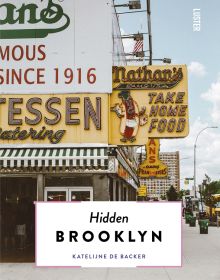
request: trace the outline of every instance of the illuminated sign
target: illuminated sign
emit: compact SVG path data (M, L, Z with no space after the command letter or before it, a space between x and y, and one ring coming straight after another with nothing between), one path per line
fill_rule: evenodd
M144 145L147 138L178 138L185 137L189 134L188 113L188 100L187 77L187 70L185 65L168 66L118 67L113 67L113 93L111 96L111 111L110 144L123 145Z
M47 143L51 144L64 143L108 143L108 111L101 108L108 106L108 95L101 94L99 95L94 94L90 95L86 94L81 94L43 95L38 96L34 95L9 95L0 95L0 144L23 144L27 143L34 144L43 144Z
M114 78L113 79L113 83L117 83L114 88L116 90L132 90L136 89L145 90L143 89L155 90L170 89L174 87L179 84L182 80L184 76L183 77L183 72L181 67L174 67L167 69L167 66L161 69L157 66L156 68L151 66L135 67L129 68L131 67L120 67L114 66L113 71Z
M140 177L145 178L153 178L151 177L160 178L166 178L168 174L167 165L164 164L159 158L159 151L160 147L159 140L157 139L149 139L146 148L147 159L139 165L139 169L138 172Z

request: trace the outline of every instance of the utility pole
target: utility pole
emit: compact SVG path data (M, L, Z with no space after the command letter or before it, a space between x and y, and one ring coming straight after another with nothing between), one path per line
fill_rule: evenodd
M150 0L146 0L147 10L147 16L148 26L148 30L149 46L149 65L152 65L152 40L151 25L151 13Z

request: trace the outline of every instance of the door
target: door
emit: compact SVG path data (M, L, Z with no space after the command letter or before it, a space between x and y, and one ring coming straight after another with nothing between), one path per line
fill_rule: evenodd
M92 201L93 199L93 188L91 187L46 187L45 189L44 196L44 200L47 201L53 202L64 201Z
M0 262L13 263L25 263L34 262L35 256L35 208L34 203L37 199L37 182L36 178L24 177L0 177L0 197L1 195L0 209Z

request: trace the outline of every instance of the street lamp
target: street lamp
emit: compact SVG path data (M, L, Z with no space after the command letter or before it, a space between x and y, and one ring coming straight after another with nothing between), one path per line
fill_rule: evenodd
M199 132L196 137L196 139L194 145L194 186L195 198L197 197L196 192L196 146L199 135L205 130L211 128L219 128L216 126L209 126L211 127L206 127Z
M164 63L170 64L171 63L171 59L169 58L164 58L162 59L151 59L154 61L162 61Z
M147 20L148 32L149 48L149 65L152 65L152 59L153 55L152 48L152 39L151 24L151 5L150 0L146 0L147 14Z

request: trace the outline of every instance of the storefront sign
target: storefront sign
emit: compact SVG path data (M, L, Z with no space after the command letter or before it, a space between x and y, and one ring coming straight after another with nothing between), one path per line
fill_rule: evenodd
M111 96L111 116L110 139L110 144L123 145L144 145L147 138L177 138L186 137L189 131L188 118L188 100L187 77L186 65L179 65L177 66L162 66L124 67L113 67L113 93Z
M108 0L66 0L62 1L58 0L15 0L2 0L0 3L0 93L60 93L77 92L110 93L112 86L111 72L112 62L112 37L111 6ZM96 46L101 37L101 47Z
M135 187L136 188L137 183L129 172L119 163L118 166L118 176L125 180L127 183Z
M127 170L120 164L118 166L118 176L122 178L126 181L128 181L130 176Z
M108 112L105 107L108 106L108 95L100 94L94 94L90 95L86 94L56 95L43 95L1 95L0 98L0 144L36 144L79 143L108 143Z
M168 176L168 172L167 165L162 162L159 158L159 154L160 146L159 139L149 139L146 146L146 150L147 158L139 165L138 174L139 172L139 177L144 178L165 178Z
M141 185L138 189L138 196L142 197L146 197L147 193L147 187L145 185Z

